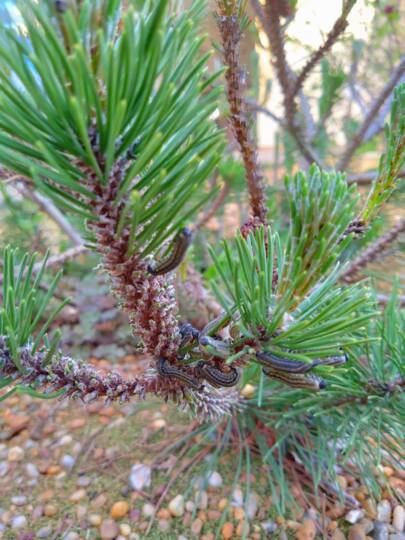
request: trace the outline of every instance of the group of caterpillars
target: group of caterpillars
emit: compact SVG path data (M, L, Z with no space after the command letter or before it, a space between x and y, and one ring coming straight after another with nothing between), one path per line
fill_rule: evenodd
M217 320L210 322L204 330L200 333L189 324L183 324L181 328L182 339L181 348L190 343L198 343L199 348L205 356L207 352L213 351L211 359L198 361L193 370L193 375L187 373L185 369L172 364L164 357L159 358L156 364L156 369L160 376L175 379L183 382L186 386L197 390L202 387L201 379L206 381L215 387L233 387L240 381L240 371L232 366L227 366L227 371L221 370L210 361L214 357L226 358L229 351L227 344L219 339L213 339L209 335ZM346 355L337 356L315 360L309 363L305 363L281 357L269 352L255 352L253 360L262 365L263 371L268 377L278 380L290 386L298 388L308 388L316 391L327 386L324 380L317 376L308 372L318 365L336 366L344 364L347 360ZM192 231L188 228L183 228L174 239L171 251L167 257L157 264L150 264L147 271L154 276L163 275L176 269L181 263L192 240Z

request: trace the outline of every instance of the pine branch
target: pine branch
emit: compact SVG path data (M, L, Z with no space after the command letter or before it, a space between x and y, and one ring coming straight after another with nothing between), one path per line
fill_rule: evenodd
M164 356L168 358L173 358L179 346L180 338L177 316L177 305L174 288L169 278L165 276L153 276L148 270L148 264L139 253L130 254L129 250L130 246L131 232L130 227L126 226L117 234L118 227L125 207L124 203L116 205L118 190L121 184L126 169L120 161L113 169L107 186L103 187L93 178L93 189L97 199L91 202L95 213L99 217L98 221L93 221L90 225L97 238L96 249L103 257L105 269L111 277L114 293L121 299L123 307L127 313L135 334L141 338L148 353L156 357Z
M336 21L328 34L324 43L315 51L313 53L296 78L295 83L291 91L292 97L296 96L302 87L307 77L316 65L334 45L338 39L340 35L344 32L348 25L348 15L355 4L357 0L347 0L344 4L342 13Z
M12 388L6 395L18 388L39 397L48 397L55 393L62 398L80 399L87 403L104 397L108 401L127 401L134 397L144 399L147 394L153 394L166 400L170 399L185 409L191 410L201 421L208 420L215 421L224 415L230 414L241 407L243 403L238 393L234 390L221 392L204 387L199 391L190 389L177 379L162 377L152 371L142 376L125 379L117 372L103 373L92 366L57 353L50 360L48 350L38 351L33 354L29 345L22 347L20 351L21 366L22 370L17 369L6 344L7 340L0 335L0 381L8 380Z
M377 176L377 172L365 172L367 173L362 173L351 175L348 176L347 180L348 184L352 184L355 183L358 185L368 185L372 184L375 180ZM401 171L397 176L397 178L405 178L405 171Z
M252 228L262 225L267 223L267 213L265 189L262 176L259 169L256 146L251 135L248 123L243 95L244 83L243 84L244 74L240 65L240 42L242 33L237 15L228 15L220 9L218 16L218 27L222 38L224 61L227 67L226 75L227 89L227 96L231 113L230 118L234 133L245 165L246 177L250 198L250 204L252 215Z
M389 80L385 85L378 96L376 97L362 123L355 135L351 139L349 143L343 152L336 166L336 170L346 170L354 154L363 141L366 133L382 106L404 74L405 72L405 55L393 71Z
M374 242L357 257L355 258L341 275L340 280L345 283L354 283L362 279L361 270L371 263L376 262L381 254L398 238L399 234L405 231L405 219L402 219L385 234Z
M303 131L297 120L297 106L293 92L295 81L295 76L287 60L284 44L284 37L280 22L279 3L273 0L267 0L265 5L263 15L261 5L255 0L253 0L253 5L255 9L256 13L260 13L260 20L264 21L264 29L270 42L271 50L275 58L274 63L278 80L282 90L284 110L286 119L286 127L289 134L293 138L306 161L310 164L314 163L321 167L323 166L322 161L319 157L316 152L305 139Z

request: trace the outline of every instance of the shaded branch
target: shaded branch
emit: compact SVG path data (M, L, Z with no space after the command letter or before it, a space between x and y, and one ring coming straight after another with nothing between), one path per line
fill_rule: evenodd
M340 281L348 284L357 282L362 279L361 270L365 268L369 264L378 260L378 258L398 237L400 233L405 231L405 219L402 219L385 234L375 241L356 258L353 260L340 277Z
M291 68L288 63L284 46L284 37L280 22L279 3L272 0L268 0L263 8L257 0L252 0L252 4L262 23L270 43L271 49L274 56L274 64L277 76L283 95L283 103L286 121L285 126L289 134L295 141L297 146L308 163L309 164L316 163L318 166L323 167L322 161L315 151L308 143L305 138L302 128L297 121L297 106L293 92L293 88L295 84L296 78Z
M344 32L348 25L348 15L355 4L356 0L349 0L344 3L342 14L335 22L332 28L328 34L324 43L315 51L313 53L296 78L295 83L291 91L291 98L294 98L298 93L302 87L305 80L316 65L332 47L336 42L340 35Z
M46 262L46 268L51 268L56 266L60 266L64 264L68 261L73 259L88 251L87 247L83 245L79 245L71 248L59 254L54 255L48 258ZM40 262L34 265L33 269L34 273L39 271L42 267L44 263Z
M356 183L359 185L368 185L373 183L373 182L377 177L377 173L375 172L368 172L364 173L361 173L347 176L347 180L348 184L351 184ZM397 176L397 178L405 178L405 171L401 171Z
M362 143L366 133L382 106L393 90L405 72L405 56L404 56L392 73L390 78L380 93L375 99L361 125L356 133L352 138L343 153L336 166L336 170L345 170L349 164L356 150Z
M15 184L15 189L26 198L30 199L45 213L50 217L69 238L75 246L79 246L83 245L83 240L81 236L74 228L61 212L50 199L46 197L34 190L29 189L21 183ZM24 178L20 177L20 180L25 180Z
M265 189L262 176L259 169L256 145L250 133L243 96L244 84L244 74L240 66L240 42L242 34L237 16L220 13L218 17L218 26L222 38L224 62L228 68L226 72L227 94L230 110L230 118L234 133L244 162L246 177L250 198L250 204L253 221L258 225L267 224L267 213Z
M228 183L224 183L224 184L213 203L201 217L194 227L194 231L198 231L202 227L213 217L214 217L217 212L222 206L226 198L230 191L230 187Z

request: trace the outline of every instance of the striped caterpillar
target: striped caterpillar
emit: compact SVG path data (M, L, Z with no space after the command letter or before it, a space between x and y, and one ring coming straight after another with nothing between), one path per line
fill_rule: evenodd
M219 387L230 387L234 386L239 382L240 378L240 372L236 369L231 367L228 373L223 372L219 369L203 361L202 361L197 364L197 372L200 376L206 380L214 386Z
M268 352L260 352L256 353L256 357L260 363L271 370L286 373L306 373L315 367L321 365L329 365L331 366L340 365L346 362L347 358L345 355L341 356L332 357L322 360L316 360L310 363L305 363L293 360L282 358Z
M148 272L156 276L165 274L173 270L180 265L191 242L192 236L192 232L189 228L185 227L178 233L173 242L173 248L169 256L157 265L148 265Z
M173 366L171 366L167 358L160 357L156 364L156 369L159 375L163 377L173 378L179 380L184 383L189 387L199 390L201 388L201 384L193 377L187 374L183 371Z
M310 374L306 375L299 373L287 373L274 370L266 368L262 371L270 378L278 380L290 386L298 388L306 388L316 390L322 389L326 387L326 382L318 376Z

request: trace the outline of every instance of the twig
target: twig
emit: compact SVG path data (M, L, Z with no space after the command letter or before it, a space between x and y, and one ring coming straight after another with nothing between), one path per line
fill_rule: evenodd
M270 118L281 126L285 128L287 128L287 127L283 120L268 109L264 106L259 104L253 100L249 98L246 98L245 101L246 105L248 106L251 111L260 112L264 114Z
M400 79L405 72L405 56L403 56L399 63L392 73L390 80L386 84L380 93L375 99L363 121L356 134L352 138L342 155L336 166L336 170L345 170L350 162L356 150L363 142L365 134L384 103L389 96Z
M48 258L46 264L46 268L50 268L63 265L66 262L77 257L82 254L86 252L88 248L82 244L71 248L59 254L54 255ZM42 267L42 262L39 262L34 265L33 270L34 273L38 272Z
M362 279L360 271L372 262L376 261L381 254L395 241L401 232L405 231L405 219L402 219L384 235L375 241L356 258L350 264L340 277L340 281L347 283L354 283Z
M226 73L227 95L230 108L230 118L235 136L238 142L244 163L248 188L250 197L250 204L253 220L259 225L266 224L267 220L266 194L262 176L259 170L256 146L250 133L243 96L243 83L244 75L240 66L240 60L239 51L242 34L238 19L236 15L229 16L221 12L218 16L218 25L222 40L224 61L228 69Z
M198 231L202 227L213 217L223 204L226 198L229 193L230 189L229 183L225 183L210 207L202 216L199 220L194 227L194 231Z
M322 161L315 151L307 142L301 128L296 119L297 107L293 90L296 78L292 70L287 61L284 45L284 37L280 22L280 14L278 10L278 3L271 0L267 0L263 12L262 7L257 0L252 0L252 4L254 9L262 23L270 43L272 52L274 56L274 63L278 80L283 94L283 102L286 120L286 128L290 135L295 141L303 156L309 164L314 163L323 168Z
M21 193L24 197L29 198L38 205L40 209L48 215L60 228L69 238L75 246L80 246L83 244L83 240L78 232L74 229L70 223L54 204L51 200L34 190L28 189L20 183L15 186L16 190Z
M368 172L364 173L361 173L353 175L348 175L347 180L348 184L352 184L355 183L359 185L368 185L372 183L377 177L377 173L375 172ZM405 170L398 173L397 178L405 178Z
M298 93L302 87L305 80L316 65L325 55L329 51L346 28L348 24L347 18L356 1L357 0L347 0L344 5L342 13L333 26L327 36L325 41L311 56L300 72L291 91L291 98L294 98Z

